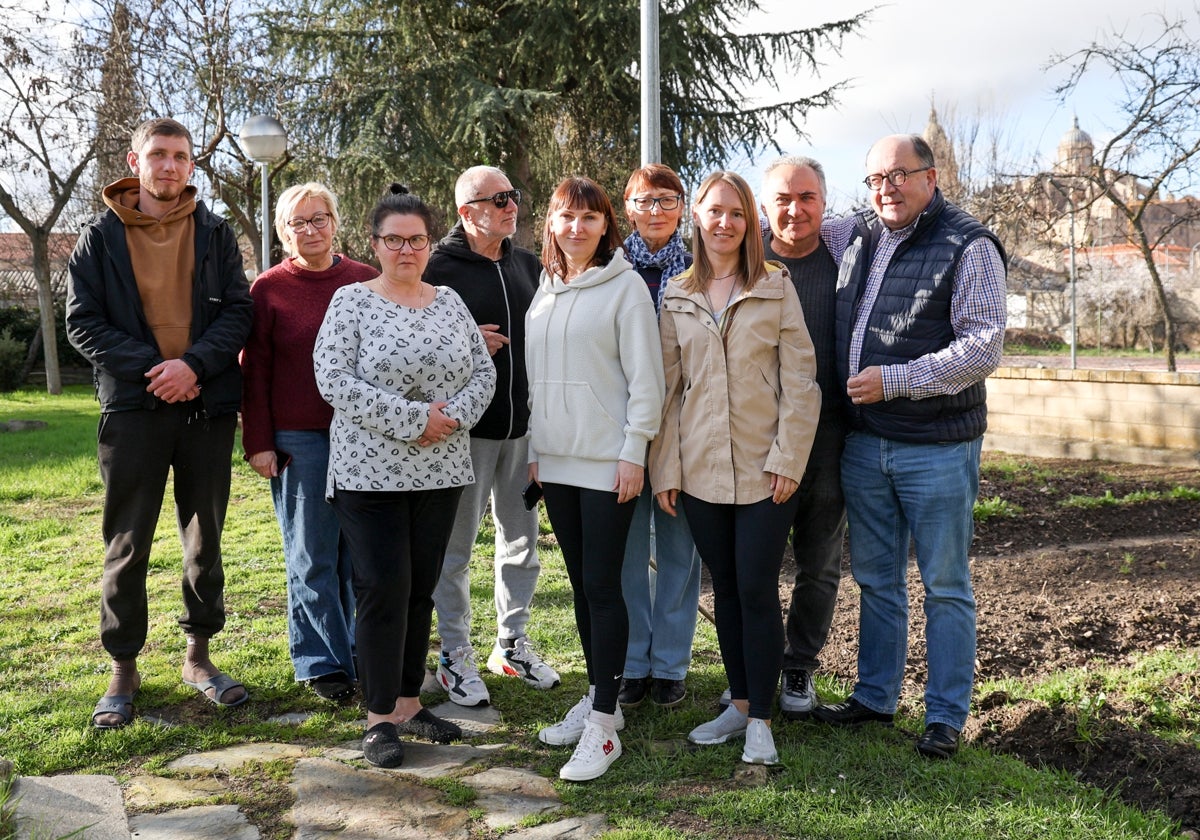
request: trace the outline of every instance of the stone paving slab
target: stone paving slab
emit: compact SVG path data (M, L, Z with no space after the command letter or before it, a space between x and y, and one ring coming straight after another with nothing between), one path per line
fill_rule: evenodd
M609 829L606 817L596 814L590 814L580 817L576 817L545 824L504 835L504 840L587 840L598 837Z
M291 786L296 796L291 818L297 829L292 840L344 840L374 838L426 840L468 840L470 817L466 809L445 804L441 793L412 781L395 771L358 769L324 758L307 758L297 762Z
M121 789L114 777L93 775L46 777L22 777L17 779L11 797L16 801L17 839L60 837L81 829L74 840L130 840L130 832L126 818Z
M134 840L197 840L202 837L224 840L260 840L260 834L257 828L248 822L236 805L213 805L187 808L159 814L136 815L130 818L129 824Z
M473 806L486 811L485 822L490 829L506 828L516 824L526 817L551 811L563 807L560 798L549 780L529 770L510 768L494 767L477 774L460 778L462 783L476 790L479 795Z
M183 756L169 763L167 767L172 770L201 770L210 771L235 769L253 761L265 762L283 759L297 759L303 757L307 751L305 747L289 744L267 743L253 743Z
M133 778L125 785L125 802L127 807L139 810L152 810L187 802L197 804L199 800L210 799L225 793L228 787L223 780L213 778L179 779L146 775Z

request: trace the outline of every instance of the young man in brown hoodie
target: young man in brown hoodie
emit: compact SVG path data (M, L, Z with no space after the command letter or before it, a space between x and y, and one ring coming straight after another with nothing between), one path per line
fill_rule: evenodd
M188 641L182 679L218 706L237 706L249 698L245 687L217 669L208 656L209 639L225 625L220 539L230 490L231 457L241 390L238 356L250 331L253 307L235 235L227 223L195 199L196 189L188 183L194 169L192 136L186 127L172 119L152 119L136 128L127 158L134 176L108 185L102 193L108 209L86 225L69 262L67 329L71 342L93 366L95 387L102 411L98 434L99 465L106 489L102 528L105 544L101 605L101 641L114 662L111 682L91 716L96 729L120 728L133 720L133 701L142 681L135 661L145 642L148 626L146 583L149 556L169 472L173 472L176 513L183 550L184 613L179 621Z

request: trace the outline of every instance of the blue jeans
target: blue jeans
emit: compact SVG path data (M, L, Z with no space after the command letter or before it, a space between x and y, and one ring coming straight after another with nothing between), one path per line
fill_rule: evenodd
M622 577L622 590L629 617L629 638L623 676L630 678L654 677L675 680L684 680L690 663L700 593L701 565L681 506L675 507L678 515L673 517L660 509L647 483L637 502L625 549ZM658 571L651 575L649 563L652 552ZM651 516L654 524L653 552L651 542Z
M942 723L961 731L968 715L973 686L976 639L975 608L967 556L973 534L973 507L978 491L981 438L953 444L913 444L887 440L868 433L853 432L848 436L842 462L842 480L848 516L852 573L861 590L860 642L854 698L873 711L890 713L896 710L907 657L908 608L907 577L910 537L916 548L917 566L923 583L928 676L925 694L925 724Z
M278 477L271 479L272 497L282 536L287 579L289 650L298 682L340 671L355 679L353 652L355 604L349 556L340 543L340 528L332 506L325 499L326 477L329 454L329 437L326 431L278 430L275 434L276 448L292 455L292 461Z

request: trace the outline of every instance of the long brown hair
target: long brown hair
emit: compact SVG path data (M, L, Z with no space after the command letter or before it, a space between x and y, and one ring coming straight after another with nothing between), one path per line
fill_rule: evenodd
M618 222L611 201L602 187L591 179L584 177L568 177L559 183L551 197L547 208L543 236L542 265L549 274L563 277L566 273L566 258L551 229L551 220L554 213L563 208L588 210L601 212L607 220L607 228L588 267L608 264L615 251L622 243Z
M757 206L752 190L742 177L731 171L719 170L706 177L697 189L693 199L693 213L697 213L706 196L717 183L725 183L737 193L746 223L746 230L740 249L736 282L741 282L747 290L764 276L765 254L759 229ZM697 220L693 238L693 251L694 263L691 274L682 287L688 292L705 291L716 275L705 249L701 224Z

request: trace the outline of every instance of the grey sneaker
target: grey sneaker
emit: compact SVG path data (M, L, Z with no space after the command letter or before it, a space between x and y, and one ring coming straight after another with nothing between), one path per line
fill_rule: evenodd
M741 758L743 762L752 764L773 765L778 763L779 759L774 743L771 729L764 720L754 719L749 721L746 729L744 750Z
M488 670L496 674L520 677L527 685L539 689L549 689L558 686L560 682L559 674L545 662L534 649L527 636L517 638L514 647L507 649L496 643L487 661Z
M436 673L438 684L448 693L451 700L458 705L472 707L490 703L489 692L479 674L474 651L470 646L462 646L450 651L443 651L440 656L438 668Z
M779 701L784 718L791 720L805 720L810 717L816 705L817 699L811 675L808 671L801 669L783 671Z
M704 745L721 744L733 737L738 737L745 733L748 723L748 717L731 704L725 708L717 718L695 728L689 733L688 738L692 743Z

